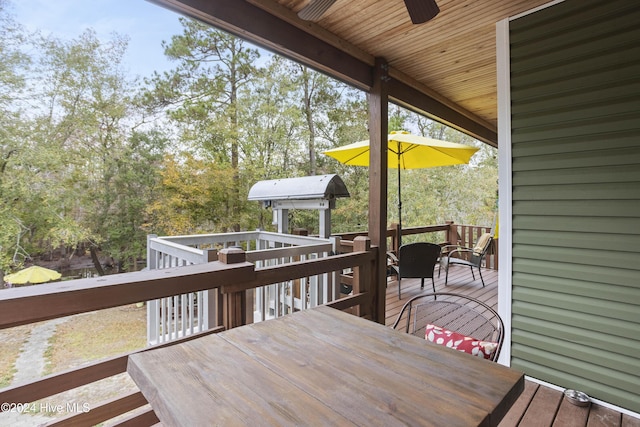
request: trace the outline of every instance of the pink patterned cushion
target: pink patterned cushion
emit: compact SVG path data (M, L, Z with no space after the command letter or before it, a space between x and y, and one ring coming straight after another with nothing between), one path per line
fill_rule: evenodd
M490 359L497 348L497 343L493 342L481 341L431 324L427 324L425 338L431 342L438 344L479 357Z

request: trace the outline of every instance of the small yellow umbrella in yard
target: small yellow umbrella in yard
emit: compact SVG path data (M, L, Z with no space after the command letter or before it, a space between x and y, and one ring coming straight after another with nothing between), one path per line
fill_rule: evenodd
M38 266L32 266L18 272L4 276L4 281L13 284L38 284L56 280L61 278L61 273L53 270Z
M466 145L433 139L416 135L404 131L394 132L388 134L388 148L387 152L388 168L398 168L398 197L399 225L402 230L401 207L401 192L400 169L412 169L427 168L460 164L467 164L478 148ZM369 140L364 140L329 150L323 153L334 158L344 164L359 166L369 166Z

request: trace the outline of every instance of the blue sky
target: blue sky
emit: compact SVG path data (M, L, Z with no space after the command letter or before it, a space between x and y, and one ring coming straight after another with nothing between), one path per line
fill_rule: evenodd
M178 21L180 15L144 0L10 0L11 8L16 20L30 31L39 30L46 34L51 34L59 38L67 40L75 38L87 28L93 28L99 37L107 40L114 31L120 34L126 34L130 38L128 52L125 61L132 75L149 76L153 70L162 71L170 68L171 64L164 57L161 45L161 40L169 40L172 35L181 33L181 26Z

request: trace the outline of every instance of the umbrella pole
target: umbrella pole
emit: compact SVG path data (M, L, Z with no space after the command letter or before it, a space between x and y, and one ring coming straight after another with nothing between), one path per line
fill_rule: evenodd
M398 248L402 245L402 212L401 189L401 159L400 146L400 142L398 142L398 161L397 165L398 195L398 205L399 225Z

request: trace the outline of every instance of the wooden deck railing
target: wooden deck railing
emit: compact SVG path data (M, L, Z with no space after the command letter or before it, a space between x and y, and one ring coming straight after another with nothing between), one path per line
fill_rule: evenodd
M376 250L371 248L369 239L355 234L342 234L340 242L340 254L324 258L296 261L287 264L259 267L246 261L247 255L242 249L230 248L220 250L218 261L201 264L83 279L3 290L0 294L0 330L62 317L193 292L216 289L221 295L219 305L222 315L222 326L182 338L187 340L244 324L248 316L247 292L266 285L301 279L315 275L353 270L351 295L327 304L338 309L347 310L362 317L384 320L384 313L375 313L377 289L385 287L376 283ZM30 403L125 373L129 353L64 372L52 374L35 381L8 387L0 391L0 402L19 404ZM139 392L130 392L118 397L94 404L88 412L80 412L56 419L48 424L61 426L94 425L118 417L117 425L151 425L157 422L155 415ZM429 233L442 233L436 239L441 242L457 242L462 245L467 245L489 228L449 224L403 229L402 234L408 236ZM392 250L397 239L397 229L388 230ZM493 267L497 267L497 262L490 262Z
M397 254L398 252L398 235L401 233L403 237L402 240L405 243L412 241L424 239L426 241L443 245L459 245L463 247L472 247L478 238L484 233L493 232L492 227L471 225L456 224L452 221L447 221L445 224L402 228L401 231L398 224L393 224L388 228L386 233L387 243L387 250ZM498 270L498 242L495 238L491 247L485 258L486 267L494 270ZM366 236L369 232L363 231L354 233L338 233L333 235L344 240L341 248L343 253L349 251L349 242L358 236Z
M8 328L72 315L191 292L218 289L222 297L223 327L182 338L188 340L206 334L242 325L247 317L246 291L262 286L324 273L340 272L344 269L354 269L353 291L351 295L327 304L339 309L348 309L359 316L371 318L375 316L374 290L378 289L375 277L377 252L371 248L369 240L361 237L353 241L353 252L329 257L260 268L246 261L246 253L240 249L224 249L219 252L219 260L210 263L76 280L3 290L0 294L0 329ZM107 378L125 373L129 353L60 373L56 373L35 381L6 388L0 391L0 402L20 404L30 403ZM159 422L140 392L133 392L93 405L87 413L82 411L53 421L47 425L65 426L94 425L125 414L131 414L117 421L117 425L152 425Z

